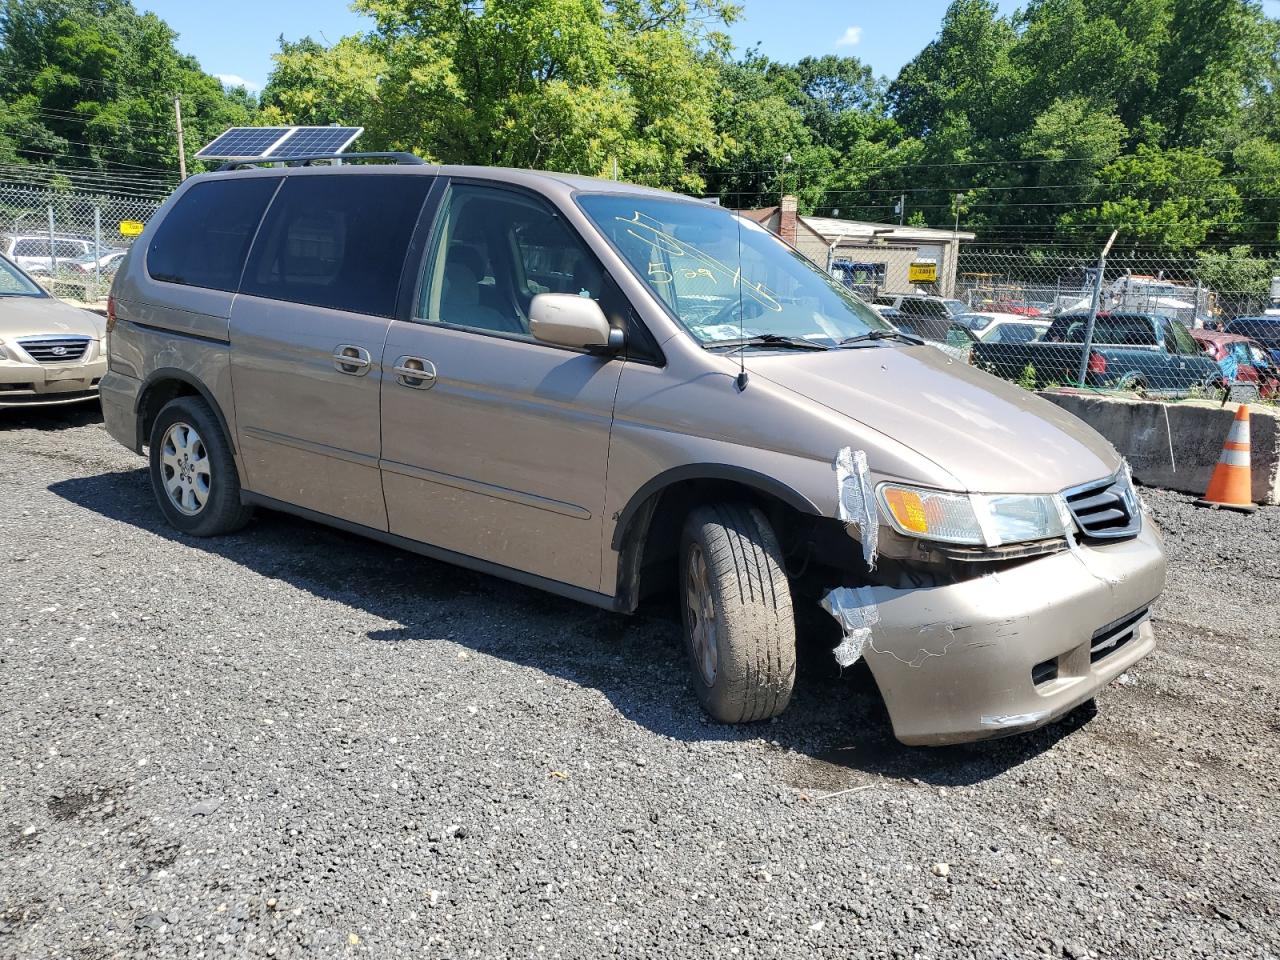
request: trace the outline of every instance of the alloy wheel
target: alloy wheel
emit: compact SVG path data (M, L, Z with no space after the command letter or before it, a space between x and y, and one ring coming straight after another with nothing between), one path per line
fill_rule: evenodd
M161 469L163 486L172 505L183 514L193 517L204 509L210 495L211 467L208 451L201 436L190 424L179 421L169 426L164 435L161 446Z

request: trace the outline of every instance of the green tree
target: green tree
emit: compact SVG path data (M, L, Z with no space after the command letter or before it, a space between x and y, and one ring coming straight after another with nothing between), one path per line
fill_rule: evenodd
M719 91L718 60L727 49L727 39L715 28L737 16L737 8L723 0L492 0L481 5L449 0L356 0L355 9L374 19L371 33L344 41L343 59L359 63L357 89L344 94L346 65L313 44L284 45L265 95L274 115L286 119L361 112L368 130L362 146L411 149L441 161L547 168L608 176L616 162L621 176L636 181L698 190L703 176L689 165L689 159L718 160L720 153L714 118Z
M1212 236L1230 236L1241 214L1240 198L1233 184L1223 180L1223 163L1199 149L1183 148L1164 150L1141 144L1133 155L1122 156L1102 170L1096 192L1100 195L1094 205L1062 215L1062 224L1073 227L1095 227L1099 240L1114 228L1120 230L1120 243L1134 242L1175 250L1195 249Z
M204 73L195 60L175 50L176 33L154 14L140 14L128 0L4 0L0 5L0 133L8 143L0 151L19 161L110 169L177 169L173 100L175 94L183 99L184 127L189 144L201 144L229 125L248 122L257 106L244 90L226 91L217 79Z

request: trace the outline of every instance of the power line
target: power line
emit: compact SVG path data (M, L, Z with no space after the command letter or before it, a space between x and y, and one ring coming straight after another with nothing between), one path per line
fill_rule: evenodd
M93 143L60 137L57 138L64 143L77 145L104 150L113 150L122 152L132 149L126 147L107 144ZM141 149L135 149L131 152L142 155L166 158L169 154L156 151ZM7 122L23 120L19 117L10 117L6 118L0 118L0 122ZM25 148L18 146L17 150L24 150ZM163 169L161 168L149 168L153 169Z
M76 122L84 124L104 124L119 129L128 128L172 135L173 130L170 126L145 123L128 119L111 118L98 114L88 114L40 107L34 109L30 112L58 122Z

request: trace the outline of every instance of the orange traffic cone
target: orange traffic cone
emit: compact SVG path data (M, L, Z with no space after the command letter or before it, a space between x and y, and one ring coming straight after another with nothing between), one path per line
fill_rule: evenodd
M1216 508L1226 508L1248 513L1254 512L1256 507L1252 500L1250 445L1250 418L1247 404L1240 404L1233 423L1203 498L1196 500L1195 505Z

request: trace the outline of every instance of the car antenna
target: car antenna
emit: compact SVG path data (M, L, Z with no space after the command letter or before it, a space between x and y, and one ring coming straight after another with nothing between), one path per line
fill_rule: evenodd
M741 214L735 212L734 216L737 228L738 258L736 277L736 284L738 289L739 307L739 341L743 341L745 337L744 330L744 317L742 291L743 278L742 273L742 229ZM741 346L738 352L740 367L739 375L735 378L736 389L740 392L744 391L748 382L748 376L745 370L745 346Z

